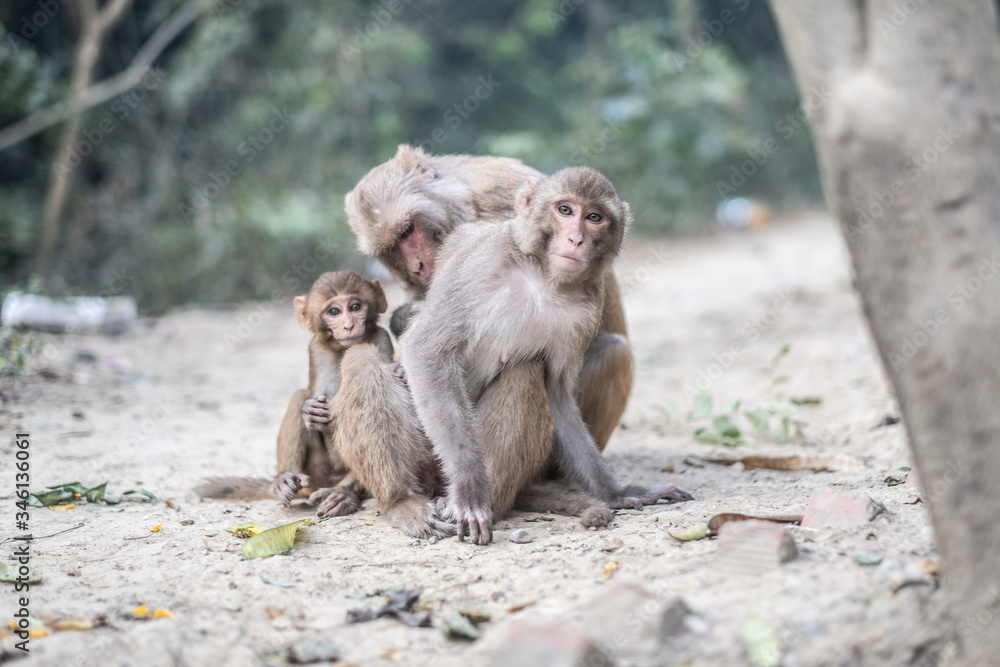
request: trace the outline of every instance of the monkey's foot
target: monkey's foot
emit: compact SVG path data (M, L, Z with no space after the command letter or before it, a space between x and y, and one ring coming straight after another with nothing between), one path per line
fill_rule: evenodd
M457 534L462 542L467 536L470 542L481 545L489 544L493 540L492 525L492 512L489 506L474 508L470 505L461 506L450 500L442 509L439 505L438 511L445 519L454 522Z
M401 502L384 512L392 525L412 537L423 538L437 537L441 538L450 536L455 534L455 526L439 517L434 501L419 497L412 497Z
M356 494L339 488L332 487L320 489L311 494L307 501L308 506L314 506L318 505L316 513L320 518L325 518L350 514L360 509L360 500Z
M402 365L397 363L393 363L390 368L391 374L405 385L408 384L405 370Z
M625 488L622 496L611 500L608 505L615 509L642 509L643 505L655 505L659 499L680 502L694 499L691 494L674 486L661 487L649 490L637 485L630 485Z
M308 475L289 472L284 472L277 476L271 486L271 491L286 504L290 504L292 499L297 495L298 491L310 485L310 479Z

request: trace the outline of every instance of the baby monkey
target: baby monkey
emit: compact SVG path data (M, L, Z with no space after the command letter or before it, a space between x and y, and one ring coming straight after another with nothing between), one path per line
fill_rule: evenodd
M385 294L378 280L367 281L353 271L324 272L315 282L307 294L293 299L296 317L301 328L314 334L309 345L309 386L292 394L277 437L277 476L273 481L245 478L214 478L195 489L202 497L252 499L276 496L288 504L302 491L313 489L306 502L322 517L348 514L357 510L366 491L341 458L335 443L336 417L327 403L337 395L342 383L341 365L347 350L361 344L372 345L372 353L388 366L394 376L402 378L401 368L392 362L393 348L389 334L377 324L378 316L387 309Z

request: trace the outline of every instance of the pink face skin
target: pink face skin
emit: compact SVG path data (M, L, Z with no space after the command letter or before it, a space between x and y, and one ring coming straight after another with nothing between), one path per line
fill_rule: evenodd
M586 206L576 200L566 199L550 203L549 215L552 226L553 234L549 244L549 258L551 270L559 274L576 274L585 270L593 260L594 238L605 233L608 223L606 215L599 209Z
M435 250L426 237L423 226L419 219L411 216L404 221L395 249L404 259L407 271L411 279L417 284L424 285L428 284L434 272Z
M348 348L362 341L366 330L365 323L368 316L369 307L367 302L354 295L334 296L324 303L320 314L325 328L331 332L335 340L344 348Z

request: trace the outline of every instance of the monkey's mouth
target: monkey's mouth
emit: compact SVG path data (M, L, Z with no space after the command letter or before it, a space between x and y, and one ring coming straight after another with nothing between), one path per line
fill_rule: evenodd
M579 258L567 255L556 253L549 253L551 257L555 259L557 264L562 265L562 268L567 269L582 269L585 263Z
M337 341L342 347L347 348L352 346L362 341L363 337L363 334L352 337L342 338L337 338Z

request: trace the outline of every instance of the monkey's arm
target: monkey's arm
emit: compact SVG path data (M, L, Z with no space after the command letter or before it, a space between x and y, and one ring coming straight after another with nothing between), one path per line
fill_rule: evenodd
M417 314L420 308L421 302L415 300L399 306L393 313L390 319L390 329L397 339L404 333L413 317Z
M371 342L377 349L382 360L388 363L393 363L394 349L388 331L378 326L376 332Z
M432 337L420 329L418 321L401 346L401 356L419 418L440 460L447 481L447 511L456 522L459 539L468 536L473 543L486 544L492 541L492 496L486 468L483 458L481 429L466 387L462 367L461 352L433 344ZM437 340L463 340L454 332L447 332L447 336ZM423 342L406 344L418 340Z

